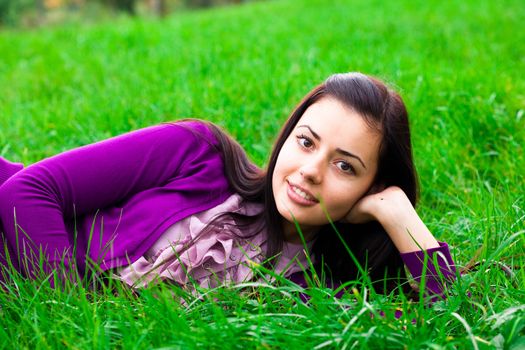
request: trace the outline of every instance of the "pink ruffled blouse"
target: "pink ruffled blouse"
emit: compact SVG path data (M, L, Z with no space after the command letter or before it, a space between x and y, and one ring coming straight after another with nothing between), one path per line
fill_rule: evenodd
M231 220L221 220L219 225L203 230L218 215L225 212L233 212L253 216L264 210L261 204L244 201L238 194L233 194L226 201L211 209L190 216L172 225L139 259L127 266L117 269L116 276L132 287L143 287L155 281L171 281L181 285L186 285L193 281L201 287L209 288L228 283L239 283L251 280L253 276L253 266L262 263L265 257L264 253L267 247L267 232L251 233L249 228L241 230L232 224ZM282 253L279 257L274 271L287 277L307 266L308 264L303 245L285 242ZM308 251L312 247L313 241L307 243Z

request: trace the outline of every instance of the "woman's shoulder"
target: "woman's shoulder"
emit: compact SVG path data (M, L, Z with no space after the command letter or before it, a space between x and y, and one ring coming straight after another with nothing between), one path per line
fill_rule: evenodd
M220 127L212 122L200 119L190 118L183 119L161 123L160 125L167 126L172 126L179 127L187 131L192 135L196 137L200 141L205 141L211 146L218 147L217 133L224 133Z

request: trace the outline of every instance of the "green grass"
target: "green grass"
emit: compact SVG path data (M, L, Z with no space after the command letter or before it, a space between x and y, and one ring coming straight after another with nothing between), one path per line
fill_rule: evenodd
M449 242L458 265L464 265L478 252L477 259L487 262L453 286L453 296L428 308L406 302L403 298L375 296L363 300L363 286L356 283L356 293L337 300L321 287L307 291L314 297L309 305L298 302L298 288L288 284L278 287L219 288L206 293L201 300L189 296L185 306L172 296L184 292L167 286L146 290L136 297L117 287L118 295L104 289L95 293L80 287L53 290L38 282L18 280L11 291L0 291L0 348L60 348L267 348L279 347L302 348L480 348L517 349L525 347L525 235L525 182L523 178L525 134L525 7L521 1L395 1L318 1L275 1L175 15L163 20L121 18L96 24L69 24L34 30L5 30L0 32L0 156L28 164L61 151L144 126L184 117L200 117L219 123L241 142L255 162L263 166L276 133L292 108L308 90L334 72L360 71L384 78L400 90L410 110L416 161L422 186L419 212L438 239ZM515 267L515 281L493 266L497 261ZM404 308L404 316L397 321L390 310ZM378 309L387 311L384 317L377 315ZM472 297L463 296L467 287Z

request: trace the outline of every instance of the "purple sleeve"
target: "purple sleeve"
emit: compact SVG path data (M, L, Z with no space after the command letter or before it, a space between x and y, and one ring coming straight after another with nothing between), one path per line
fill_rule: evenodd
M456 276L456 269L447 244L443 242L439 242L440 246L436 248L429 249L425 251L419 251L401 254L401 257L416 282L421 283L422 276L425 276L425 287L429 295L438 295L442 298L446 283L455 280ZM309 287L303 272L298 272L288 277L291 281L304 288ZM327 280L327 286L333 289L339 288L340 283L333 283ZM339 298L345 293L343 289L335 296ZM308 300L308 297L303 294L300 296L304 301ZM428 255L427 260L425 265L425 254Z
M443 297L443 293L447 283L456 279L456 269L447 244L443 242L439 242L439 247L433 248L423 251L418 251L401 254L402 259L416 282L420 284L424 278L426 291L431 295L438 295Z
M186 164L206 147L189 128L180 125L184 124L205 133L210 131L201 123L185 122L172 124L162 124L138 130L99 142L74 149L40 161L16 173L0 186L0 219L5 237L13 253L18 250L14 256L29 255L24 249L46 249L47 258L51 261L59 261L64 259L50 257L50 253L71 254L71 238L67 236L66 221L117 203L140 191L162 185L179 174ZM191 175L191 169L184 172Z
M22 163L15 163L11 162L6 159L0 157L0 186L9 178L13 175L19 171L24 167Z

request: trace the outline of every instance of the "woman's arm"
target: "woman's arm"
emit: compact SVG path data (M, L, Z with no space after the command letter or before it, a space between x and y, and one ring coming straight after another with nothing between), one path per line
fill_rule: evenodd
M6 181L0 188L0 203L2 219L12 215L12 209L22 202L26 204L32 200L36 203L48 202L61 211L65 219L72 218L74 209L76 217L114 204L146 189L161 186L179 173L182 167L203 150L202 143L188 128L188 123L174 124L161 124L137 130L105 140L70 150L35 163L20 171ZM199 128L203 131L204 125L200 124ZM31 189L30 195L24 191Z
M20 171L8 179L0 188L0 219L11 256L25 257L35 262L41 249L48 261L67 264L75 258L72 253L73 245L66 223L85 214L91 214L100 209L117 205L133 195L145 190L162 186L178 176L191 176L196 173L203 173L193 166L205 167L209 165L201 162L197 165L191 160L213 151L206 140L195 135L194 131L198 130L206 136L210 136L210 143L214 142L208 129L201 123L162 124L138 130L89 145L77 148L40 161ZM216 159L214 155L203 159ZM208 183L219 180L207 179ZM14 266L20 270L22 266ZM0 254L4 253L2 248Z
M438 242L419 217L408 198L400 188L390 187L376 194L368 195L359 201L345 217L345 221L355 224L360 224L374 220L378 221L387 233L400 253L402 259L417 284L424 283L426 294L431 296L432 300L436 300L445 296L446 283L456 278L456 269L447 244L442 242ZM289 279L303 287L309 286L302 271L293 275ZM327 280L327 285L335 289L341 286L339 282L333 283ZM335 296L339 297L343 295L344 289ZM309 298L302 295L303 301Z
M352 209L347 216L346 220L351 223L361 223L373 220L378 221L383 227L401 254L411 252L439 247L438 242L420 218L404 192L399 187L390 187L378 193L369 195L359 201Z
M369 195L359 201L347 215L346 220L353 223L361 223L372 220L377 220L385 230L400 253L403 260L416 282L421 282L425 277L425 286L429 294L442 296L446 281L454 280L456 276L455 266L446 243L438 242L423 222L404 192L399 187L390 187L378 193Z

